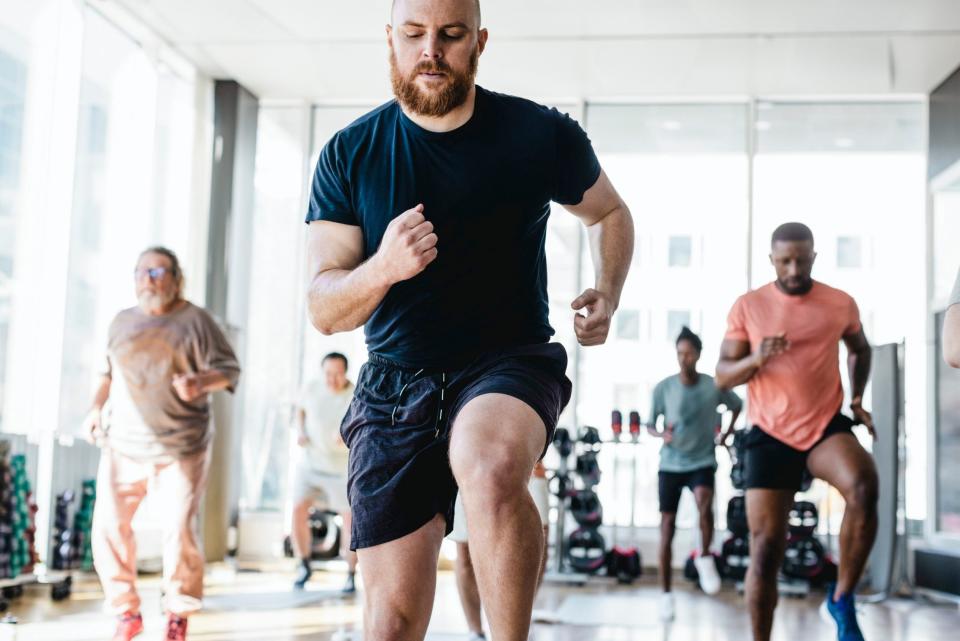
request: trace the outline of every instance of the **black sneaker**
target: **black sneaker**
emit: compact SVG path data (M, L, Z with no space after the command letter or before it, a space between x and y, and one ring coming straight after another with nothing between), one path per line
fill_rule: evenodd
M304 589L306 584L310 579L312 575L312 570L310 566L310 561L306 559L303 559L297 573L297 577L294 583L294 589L299 591Z

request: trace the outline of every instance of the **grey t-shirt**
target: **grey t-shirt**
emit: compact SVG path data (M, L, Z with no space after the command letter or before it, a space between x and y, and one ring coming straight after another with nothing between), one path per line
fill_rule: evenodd
M712 377L701 373L696 383L690 386L684 385L677 374L663 380L654 388L650 424L655 425L660 416L664 416L664 427L674 424L673 441L662 446L660 452L660 470L666 472L687 472L703 468L716 466L715 447L715 428L721 422L716 409L723 403L730 411L742 408L742 402L738 395L731 391L722 391L717 388Z
M188 302L164 316L150 316L137 307L119 312L110 326L105 374L111 377L106 440L110 448L130 457L146 460L168 457L181 458L197 453L207 446L212 438L208 394L188 403L178 397L172 383L174 376L215 369L230 378L230 392L239 378L240 368L234 353L224 334L211 316L203 309Z
M948 307L955 305L960 305L960 272L958 272L957 278L954 287L947 304Z

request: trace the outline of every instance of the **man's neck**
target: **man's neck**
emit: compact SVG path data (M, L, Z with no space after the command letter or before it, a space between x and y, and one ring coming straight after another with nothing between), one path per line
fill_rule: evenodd
M464 103L442 116L436 117L419 115L412 112L404 105L400 104L404 114L420 127L432 132L442 133L452 131L466 124L472 117L475 109L476 85L472 86Z
M146 315L153 316L164 316L180 308L187 301L178 298L161 307L141 308Z
M681 369L680 375L680 379L683 384L689 386L693 385L697 383L700 375L697 371L689 372Z
M799 290L789 291L783 286L779 280L775 280L775 286L784 294L790 296L802 296L808 294L812 289L814 285L814 281L811 279L808 283Z

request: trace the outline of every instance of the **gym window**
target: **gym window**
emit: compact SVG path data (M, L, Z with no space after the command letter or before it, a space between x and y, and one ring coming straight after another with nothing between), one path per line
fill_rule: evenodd
M669 248L668 265L671 267L690 267L692 254L692 240L690 236L671 236L669 239Z
M639 329L640 323L639 312L636 310L619 310L616 316L617 320L617 326L616 335L618 339L627 340L639 340Z
M860 237L842 236L837 239L837 268L860 268L862 265L862 245Z

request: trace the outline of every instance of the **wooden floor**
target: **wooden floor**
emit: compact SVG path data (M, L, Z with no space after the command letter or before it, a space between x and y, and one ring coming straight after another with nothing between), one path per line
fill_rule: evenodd
M537 641L748 641L747 621L742 598L731 588L712 598L693 590L681 579L677 582L677 621L666 626L658 620L659 592L650 577L627 588L601 582L575 587L547 583L538 597L537 608L554 611L572 622L561 624L535 624L531 637ZM344 576L338 572L318 573L305 593L290 592L292 573L276 567L261 571L239 571L221 565L208 571L206 609L191 620L189 638L198 641L271 641L359 639L360 599L341 598L337 592ZM111 638L114 621L101 612L101 594L95 580L80 578L70 600L53 604L46 590L35 587L12 603L11 611L19 620L18 641L105 641ZM867 641L941 641L960 638L960 610L955 606L896 599L880 605L864 605L860 619ZM822 595L814 594L805 599L782 599L773 638L779 641L835 641L830 627L820 619L817 611ZM466 631L452 575L444 571L439 575L437 598L428 640L439 641L466 639ZM159 580L147 577L141 581L147 632L139 638L145 641L161 640L164 621L159 610Z

